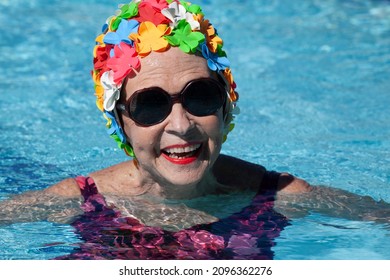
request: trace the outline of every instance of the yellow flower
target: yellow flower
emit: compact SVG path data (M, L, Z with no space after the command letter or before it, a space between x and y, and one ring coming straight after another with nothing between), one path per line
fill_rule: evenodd
M100 85L95 85L95 96L97 97L96 101L96 105L100 111L103 111L104 109L103 105L104 99L104 88Z
M103 115L103 116L106 120L107 121L106 126L108 128L110 128L112 124L112 120L108 117L107 116L104 112Z
M112 27L114 26L113 24L115 21L117 17L118 16L112 16L107 20L108 26L108 31L110 32L114 31Z
M100 44L100 45L104 45L103 39L105 35L106 34L100 34L100 35L96 37L95 41L97 41L95 42ZM98 46L99 45L96 46L97 48Z
M144 57L148 55L152 51L162 52L168 49L169 45L168 41L163 36L170 34L171 30L166 24L160 24L156 26L151 22L146 21L141 23L139 29L138 33L134 33L130 34L129 38L135 42L137 52L140 57Z

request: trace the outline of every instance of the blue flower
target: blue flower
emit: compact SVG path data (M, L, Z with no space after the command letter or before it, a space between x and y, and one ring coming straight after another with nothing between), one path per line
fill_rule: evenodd
M107 133L110 135L112 135L116 134L119 138L122 143L125 143L125 137L121 127L118 124L116 120L115 116L113 112L105 111L106 116L111 120L111 126L107 129Z
M106 22L102 27L102 32L105 33L108 29L108 25Z
M213 71L220 71L230 67L230 61L224 56L218 56L218 52L214 53L211 52L206 44L207 43L203 43L200 45L203 57L207 60L208 67Z
M119 45L122 42L124 42L132 46L133 46L133 41L128 36L132 33L137 33L139 25L138 21L134 20L129 20L122 19L119 25L117 30L114 32L108 32L104 37L103 42L107 44Z

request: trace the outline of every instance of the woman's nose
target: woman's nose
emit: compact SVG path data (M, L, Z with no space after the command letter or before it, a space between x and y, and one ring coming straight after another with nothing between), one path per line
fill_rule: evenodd
M189 113L184 109L181 103L176 103L172 106L172 110L168 118L168 123L166 127L166 131L180 135L184 135L190 131L193 126L193 122L192 121L189 117Z

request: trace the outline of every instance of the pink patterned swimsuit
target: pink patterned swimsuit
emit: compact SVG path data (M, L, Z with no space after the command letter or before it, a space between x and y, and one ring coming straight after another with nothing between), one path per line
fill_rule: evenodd
M274 255L271 247L275 244L274 240L288 224L288 220L282 215L273 210L277 181L280 173L272 172L267 172L259 191L253 199L251 204L231 216L209 224L200 224L175 232L164 230L160 228L143 225L136 219L122 216L120 212L108 206L103 196L99 193L93 180L89 177L76 177L84 200L83 208L84 214L71 224L76 228L76 233L83 242L70 253L56 259L272 259Z

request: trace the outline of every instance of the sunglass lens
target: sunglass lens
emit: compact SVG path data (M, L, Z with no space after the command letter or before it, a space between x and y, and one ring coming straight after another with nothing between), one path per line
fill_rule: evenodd
M203 116L212 115L220 109L224 102L224 93L222 88L215 82L203 80L190 84L186 90L183 103L187 110L192 114L196 116Z
M137 123L143 125L148 126L153 125L159 123L165 119L167 115L169 115L171 107L170 102L170 98L165 94L157 90L152 89L141 93L134 97L129 105L129 110L131 118Z

